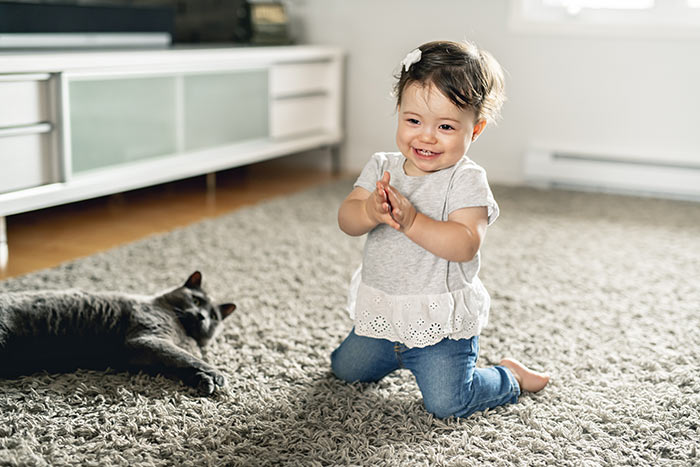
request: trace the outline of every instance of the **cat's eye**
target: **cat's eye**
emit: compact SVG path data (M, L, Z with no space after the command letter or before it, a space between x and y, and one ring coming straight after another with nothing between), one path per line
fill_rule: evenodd
M205 303L204 302L200 297L194 296L193 297L193 302L194 302L196 306L201 306Z

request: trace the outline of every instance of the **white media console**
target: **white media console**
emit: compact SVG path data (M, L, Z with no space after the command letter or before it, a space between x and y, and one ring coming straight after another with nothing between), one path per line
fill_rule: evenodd
M0 268L8 261L5 216L212 172L319 147L337 148L342 138L342 98L343 52L335 47L287 46L279 47L198 47L152 50L0 52Z

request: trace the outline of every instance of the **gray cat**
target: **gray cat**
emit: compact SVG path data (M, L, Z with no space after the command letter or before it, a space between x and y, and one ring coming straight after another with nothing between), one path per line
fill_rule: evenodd
M18 292L0 294L0 376L11 377L42 370L53 371L69 371L78 368L104 369L108 367L116 369L134 369L171 375L209 395L225 385L225 378L217 369L203 361L201 349L215 337L223 320L235 310L236 306L231 303L214 306L201 287L202 274L197 270L187 280L184 285L154 296L142 296L119 293L89 293L73 289L69 290Z

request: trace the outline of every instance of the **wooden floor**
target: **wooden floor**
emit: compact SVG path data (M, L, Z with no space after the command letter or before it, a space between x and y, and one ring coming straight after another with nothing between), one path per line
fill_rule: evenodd
M217 216L244 206L256 203L268 198L289 194L342 177L322 170L314 171L295 169L278 161L271 161L217 173L215 187L210 186L212 179L204 176L57 207L6 217L9 252L8 266L0 270L0 280L56 265L69 260L90 255L154 233L167 231L209 217Z

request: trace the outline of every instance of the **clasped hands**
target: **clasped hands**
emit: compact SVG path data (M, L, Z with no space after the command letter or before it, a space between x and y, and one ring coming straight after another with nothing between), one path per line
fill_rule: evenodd
M390 175L388 171L385 171L381 179L376 184L376 188L367 199L365 203L365 207L368 217L378 224L384 223L397 230L404 232L408 231L413 224L417 215L417 212L413 204L394 187L390 185Z

